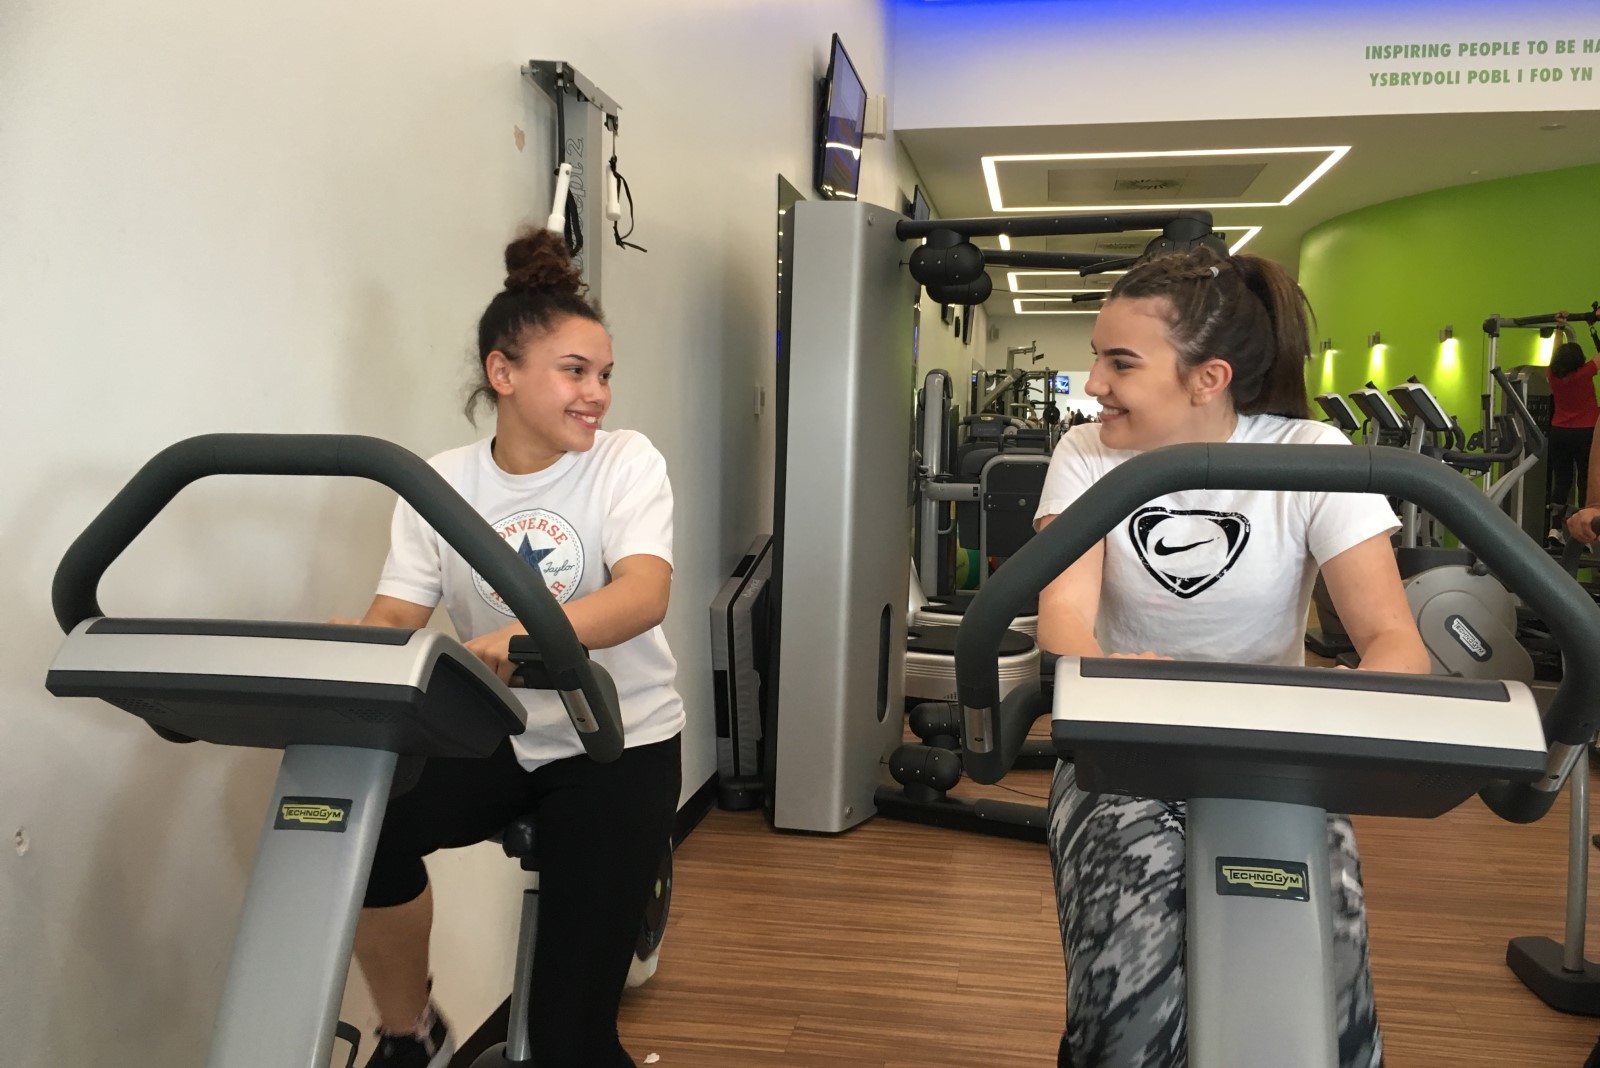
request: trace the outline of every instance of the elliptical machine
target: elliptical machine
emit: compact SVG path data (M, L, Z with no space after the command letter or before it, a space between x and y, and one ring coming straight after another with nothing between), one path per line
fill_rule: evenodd
M363 895L388 799L415 784L428 757L483 757L524 728L526 712L515 694L461 644L436 631L286 622L106 617L96 600L99 581L110 564L187 484L214 474L337 475L368 478L394 488L503 598L530 633L514 650L523 684L557 692L589 757L607 763L622 753L623 736L615 686L603 668L590 660L545 584L428 464L393 443L359 436L218 434L182 440L151 459L77 538L58 566L52 590L53 610L67 637L46 677L46 688L57 697L93 697L141 717L164 739L284 750L238 928L213 1035L209 1068L327 1068L336 1036L350 1041L353 1066L360 1034L337 1019Z

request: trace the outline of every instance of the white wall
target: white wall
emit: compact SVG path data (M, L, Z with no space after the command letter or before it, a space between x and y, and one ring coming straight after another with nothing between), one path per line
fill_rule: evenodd
M1551 0L1511 7L1486 0L1418 0L1403 5L1370 0L1333 4L1294 0L1188 0L1159 4L1043 3L1033 0L987 3L930 3L925 0L892 0L894 75L892 100L899 129L1061 124L1065 108L1073 121L1099 123L1342 115L1589 109L1600 99L1600 53L1582 53L1584 39L1600 37L1590 0ZM1426 59L1368 59L1369 45L1449 45L1451 56ZM1460 75L1460 84L1375 86L1374 75L1441 72ZM1503 44L1520 48L1516 56L1463 57L1461 44ZM1561 81L1533 81L1533 69L1561 69ZM1471 81L1481 71L1506 71L1505 83ZM1580 80L1569 73L1574 67L1590 69L1596 80ZM1557 54L1570 41L1578 54ZM1544 43L1547 53L1532 51L1533 41Z
M973 372L982 368L986 348L983 337L987 320L981 307L977 308L970 343L963 342L962 336L955 332L956 320L965 312L960 306L951 308L952 322L947 324L942 321L941 306L922 293L918 306L920 317L918 348L917 383L920 388L922 378L932 369L943 369L951 375L955 402L964 415L968 408L968 383Z
M833 30L841 32L873 93L887 86L884 14L875 3L841 0L779 6L758 0L608 0L574 7L490 0L445 11L362 1L246 7L166 0L130 5L98 0L10 4L0 39L0 378L4 555L9 639L0 649L0 840L20 843L0 853L0 1026L7 1064L200 1063L273 769L268 754L163 744L138 722L103 705L48 699L40 684L59 637L48 609L49 578L66 544L146 457L180 437L216 430L363 432L389 437L425 455L476 436L457 410L472 363L474 320L500 283L499 251L518 223L548 211L551 107L517 72L527 58L567 58L623 105L621 160L637 201L640 254L604 247L604 294L619 361L611 425L643 429L666 455L677 495L677 567L668 629L691 719L685 750L686 790L713 771L706 605L750 536L770 523L773 419L753 413L752 387L773 382L775 185L779 172L810 191L813 92ZM110 613L320 619L363 609L385 552L389 494L363 485L231 479L189 489L108 575L101 598ZM467 1033L506 993L518 875L486 847L435 859L440 909L434 945L441 1003ZM890 203L896 186L893 143L868 143L862 196ZM371 1026L354 982L349 1011Z
M1027 364L1025 359L1016 365L1031 370L1049 369L1064 372L1086 375L1092 361L1090 343L1095 317L1091 315L1007 315L993 317L990 321L998 326L1001 337L990 346L989 369L1004 369L1007 349L1036 343L1043 357L1037 364Z
M1078 407L1088 400L1084 388L1092 362L1090 343L1095 318L1091 315L1004 315L992 317L989 321L998 327L999 337L988 346L988 370L1005 370L1008 348L1035 345L1042 358L1036 363L1025 357L1018 357L1016 368L1032 371L1051 371L1068 376L1069 393L1057 401L1064 414L1069 406ZM1098 404L1087 404L1083 409L1091 413L1098 410Z

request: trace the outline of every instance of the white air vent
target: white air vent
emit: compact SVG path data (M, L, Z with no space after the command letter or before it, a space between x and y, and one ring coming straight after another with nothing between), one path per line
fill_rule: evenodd
M1177 179L1167 178L1129 178L1116 180L1113 188L1117 191L1160 192L1180 189L1183 183Z
M1200 202L1213 202L1244 197L1263 172L1266 164L1257 162L1242 163L1196 162L1190 164L1161 166L1148 163L1116 165L1095 161L1084 161L1069 165L1052 166L1045 170L1045 195L1049 203L1062 205L1161 202L1179 199Z

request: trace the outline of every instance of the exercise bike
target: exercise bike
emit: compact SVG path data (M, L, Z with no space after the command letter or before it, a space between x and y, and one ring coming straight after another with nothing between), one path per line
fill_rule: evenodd
M484 757L525 728L525 709L515 694L461 644L436 631L289 622L107 617L96 600L100 578L117 557L186 485L215 474L338 475L368 478L394 488L504 599L529 632L515 651L523 684L557 692L588 756L607 763L622 753L623 733L615 686L603 668L591 661L544 583L431 467L413 454L384 440L356 436L220 434L182 440L151 459L76 539L60 562L52 589L53 610L67 637L47 675L46 688L57 697L96 697L144 719L161 738L284 750L217 1011L209 1068L327 1068L336 1036L352 1043L348 1064L356 1062L359 1033L337 1020L361 903L388 799L414 786L428 757ZM519 945L519 978L532 957L531 924Z
M1038 715L1051 714L1053 742L1086 791L1189 802L1186 840L1188 1061L1192 1068L1336 1068L1338 1059L1326 836L1326 812L1435 818L1478 793L1494 813L1515 823L1542 818L1595 730L1600 684L1600 607L1467 480L1433 460L1386 447L1184 444L1144 453L1094 485L990 580L967 613L957 647L966 772L985 784L1001 778ZM1061 658L1052 692L1017 690L1001 702L994 673L996 644L1017 609L1147 501L1173 492L1206 488L1379 493L1415 501L1441 520L1548 621L1569 665L1543 723L1527 686L1517 682L1194 662Z

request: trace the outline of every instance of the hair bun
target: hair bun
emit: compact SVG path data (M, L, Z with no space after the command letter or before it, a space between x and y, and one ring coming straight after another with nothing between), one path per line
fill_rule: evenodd
M504 285L506 292L544 291L558 294L580 295L586 288L579 269L574 265L562 236L549 230L531 228L521 232L505 249L504 257L507 274Z

